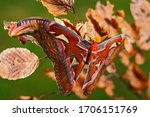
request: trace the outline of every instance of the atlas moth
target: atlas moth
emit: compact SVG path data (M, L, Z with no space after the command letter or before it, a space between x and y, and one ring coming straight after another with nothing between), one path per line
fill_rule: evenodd
M78 34L64 26L48 19L42 18L27 18L18 22L11 26L8 33L10 37L18 37L21 39L25 39L29 37L30 37L30 40L34 42L40 46L44 51L49 59L53 62L56 79L59 88L62 93L66 94L70 94L74 85L85 65L89 66L88 67L86 78L82 89L84 94L87 95L91 94L98 81L103 74L103 71L104 73L106 67L110 64L118 53L121 48L129 42L129 36L125 34L120 34L107 39L99 43L95 41L88 41L84 39ZM75 59L75 63L73 62Z

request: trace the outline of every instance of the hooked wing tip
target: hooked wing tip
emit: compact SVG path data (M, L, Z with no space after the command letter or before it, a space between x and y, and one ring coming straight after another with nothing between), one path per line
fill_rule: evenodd
M130 36L127 34L121 34L122 38L126 38L130 40Z
M124 39L124 46L127 52L131 52L133 48L131 43L131 39L129 35L127 34L122 34L122 38Z

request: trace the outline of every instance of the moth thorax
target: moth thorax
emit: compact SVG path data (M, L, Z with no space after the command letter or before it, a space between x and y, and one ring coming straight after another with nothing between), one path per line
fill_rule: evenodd
M90 47L89 51L92 52L97 51L98 50L98 46L97 42L93 42Z

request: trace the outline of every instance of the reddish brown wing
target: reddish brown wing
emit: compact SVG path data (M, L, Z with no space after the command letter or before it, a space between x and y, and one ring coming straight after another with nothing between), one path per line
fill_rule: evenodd
M22 20L18 22L14 28L9 30L9 35L12 36L19 36L28 35L33 36L42 48L49 58L53 61L54 65L55 73L57 82L60 89L63 93L68 94L71 92L73 87L74 81L81 71L84 65L84 60L86 57L89 45L89 43L84 43L84 40L79 36L68 29L55 22L51 21L47 19L39 18L28 18ZM78 64L74 66L71 65L71 59L73 59L75 57L79 64ZM66 41L64 39L65 37Z
M74 72L72 68L71 67L70 58L66 56L66 55L63 43L61 41L57 40L53 37L53 35L48 34L44 34L45 39L42 38L42 41L41 39L37 39L43 49L49 58L53 61L54 65L54 69L57 83L59 88L61 92L65 94L69 94L72 90L74 83Z
M65 27L57 23L54 23L49 26L49 28L50 34L54 34L53 35L56 39L61 40L61 42L65 45L65 49L66 55L68 58L69 56L72 61L75 58L77 60L78 64L77 64L73 66L72 66L75 72L75 78L76 80L82 70L85 64L85 61L87 57L89 46L90 48L90 43L89 43L81 38L80 36L75 33L71 31ZM65 39L65 40L61 38L62 34Z
M127 35L120 34L122 35L118 35L106 40L106 41L101 42L98 46L99 46L98 51L93 55L94 57L92 61L89 65L89 69L87 74L87 78L85 83L83 87L83 92L86 96L87 95L91 94L93 89L96 85L99 79L103 74L103 73L108 65L110 64L118 53L119 51L123 46L125 39L128 38Z

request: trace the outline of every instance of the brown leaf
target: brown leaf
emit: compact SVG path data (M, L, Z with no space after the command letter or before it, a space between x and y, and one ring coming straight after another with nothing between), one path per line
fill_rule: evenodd
M44 74L49 78L55 81L56 80L54 70L52 69L47 68L44 70Z
M74 0L39 0L43 5L44 6L49 10L47 11L55 16L66 15L69 9L73 6L74 2Z
M80 32L81 37L88 41L89 41L93 40L95 35L97 35L97 34L94 29L93 25L89 22L85 22L83 25L83 23L79 23L76 25L76 29Z
M0 55L0 76L5 79L11 80L15 80L19 79L24 78L32 74L37 68L39 64L39 60L37 56L36 55L32 53L28 50L24 48L11 48L4 50Z
M137 93L141 92L145 87L146 89L147 84L146 86L147 79L146 81L145 76L144 74L141 70L136 64L132 63L130 63L130 65L128 67L127 71L123 74L122 78L128 81L129 81L130 84L132 88L136 91L137 91Z
M124 50L123 50L119 53L120 59L120 60L125 66L129 66L130 62L130 57L131 57L129 53L128 53Z
M126 21L125 20L123 17L118 16L114 19L117 21L118 25L121 30L122 33L127 34L129 35L131 39L131 43L135 42L135 39L136 41L138 37L136 33L129 23Z
M116 71L116 67L114 62L113 62L108 66L106 68L107 72L110 73L115 73Z
M117 13L117 15L124 18L125 16L125 12L122 10L118 10Z
M86 78L86 74L83 72L79 75L79 77L76 82L76 83L73 88L73 92L79 97L82 99L86 99L88 97L84 95L82 91L82 88Z
M107 2L107 6L102 5L99 1L96 6L96 10L90 9L89 8L86 14L86 17L89 22L91 22L91 24L93 24L95 31L101 36L105 36L106 34L109 38L110 37L114 36L118 34L118 27L117 23L114 19L112 15L113 13L113 5Z
M97 87L101 89L104 89L105 93L109 96L113 96L114 94L114 90L113 92L115 85L114 87L114 83L109 79L105 76L103 75L97 84Z
M141 49L148 50L150 49L150 27L149 29L150 25L150 3L146 0L132 0L132 2L130 6L131 12L133 17L135 21L135 25L138 30L139 34L139 38L140 37L138 41L137 40L137 44Z
M16 99L19 100L38 100L38 97L32 96L20 96Z
M144 55L141 51L137 51L135 55L135 62L140 65L141 65L142 63L143 65L145 60Z
M107 0L107 5L105 6L98 1L96 5L96 10L100 17L104 18L111 19L114 11L113 12L114 5L113 5L108 1Z

